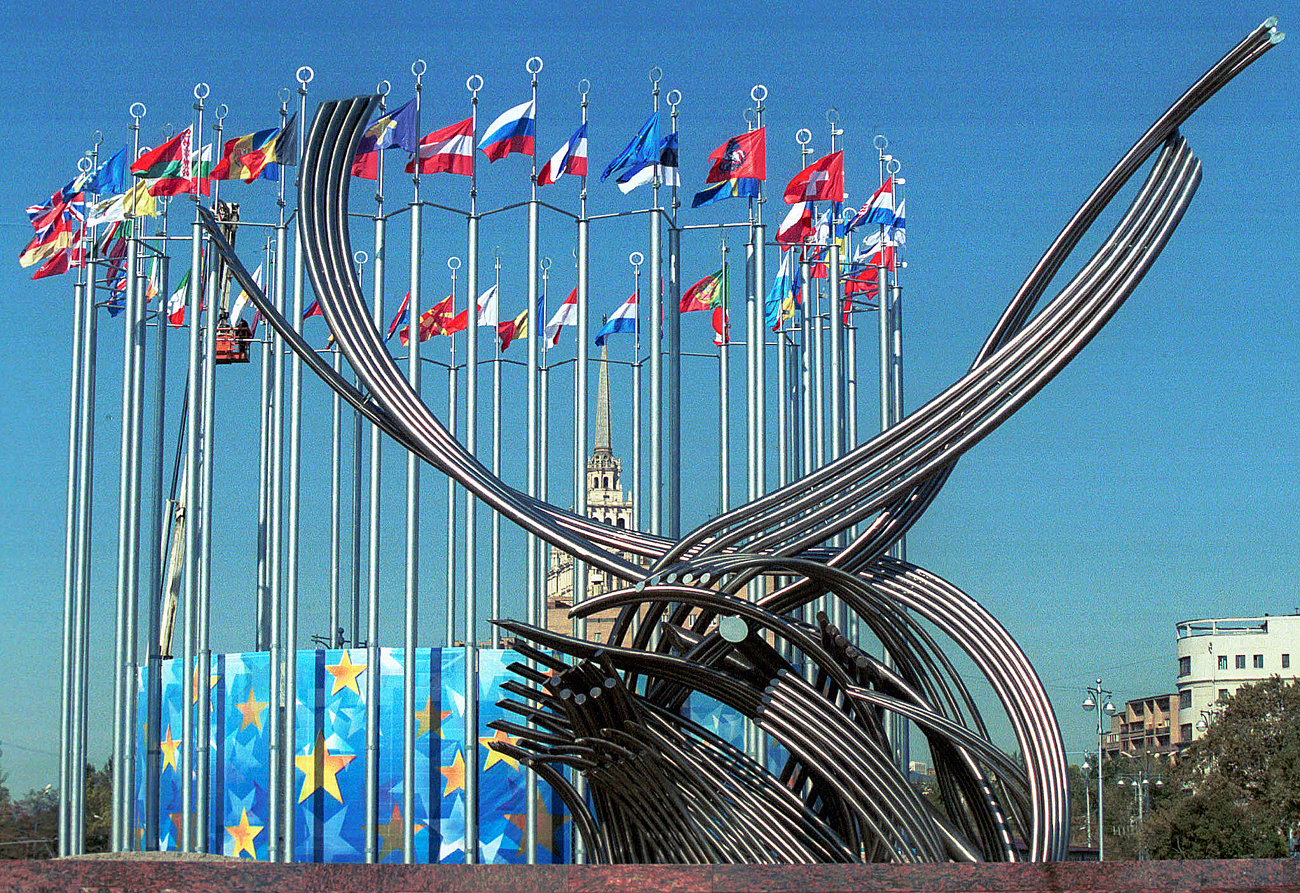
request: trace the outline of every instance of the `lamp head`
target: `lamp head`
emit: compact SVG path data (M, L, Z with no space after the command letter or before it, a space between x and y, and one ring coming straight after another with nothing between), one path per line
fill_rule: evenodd
M1082 704L1083 708L1087 710L1095 709L1096 705L1090 693Z

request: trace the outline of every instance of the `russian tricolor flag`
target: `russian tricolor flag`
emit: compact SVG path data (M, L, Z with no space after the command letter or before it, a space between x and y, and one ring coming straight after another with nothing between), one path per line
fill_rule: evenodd
M599 331L595 339L596 346L603 346L608 335L618 333L635 332L638 327L638 295L634 292L627 300L616 309Z
M532 156L534 152L535 114L535 102L531 100L505 112L492 122L478 146L484 152L490 163L505 157L512 153L520 153Z
M575 134L549 159L538 174L537 185L552 185L562 176L566 174L583 177L587 176L587 124L583 123Z

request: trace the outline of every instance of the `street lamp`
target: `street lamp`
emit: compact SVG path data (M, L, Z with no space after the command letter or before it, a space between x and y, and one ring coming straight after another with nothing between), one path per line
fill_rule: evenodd
M1085 806L1086 836L1087 844L1090 848L1093 844L1091 814L1091 803L1089 774L1092 767L1086 756L1081 765L1081 769L1084 777L1085 787Z
M1104 800L1102 779L1103 751L1103 714L1111 716L1115 715L1115 707L1110 699L1113 693L1102 688L1102 679L1097 679L1095 686L1086 688L1087 696L1082 705L1085 710L1096 710L1097 719L1098 761L1097 767L1098 773L1098 861L1104 861Z
M1145 807L1150 795L1150 787L1153 781L1148 774L1147 768L1143 765L1138 772L1122 776L1118 779L1117 784L1121 786L1131 785L1134 790L1134 796L1138 811L1137 824L1139 860L1145 860L1145 853L1141 835L1141 830L1144 824ZM1163 779L1157 778L1153 783L1158 787L1163 786Z

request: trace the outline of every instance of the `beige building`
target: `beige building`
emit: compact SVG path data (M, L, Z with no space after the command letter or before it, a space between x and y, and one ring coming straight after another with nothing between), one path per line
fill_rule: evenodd
M585 476L588 517L621 529L635 529L634 503L632 495L624 492L621 481L622 463L612 452L608 366L606 349L602 347L598 381L596 428L593 453L587 459ZM572 634L572 622L567 613L574 602L574 560L568 553L552 547L548 568L546 586L546 626L550 631ZM607 641L617 610L596 615L587 619L585 639L595 642ZM589 598L607 591L620 582L604 571L588 566L586 594ZM635 556L624 553L626 558L636 560Z
M1111 717L1112 729L1103 736L1103 750L1107 759L1121 754L1137 757L1148 755L1168 758L1174 756L1187 741L1183 738L1183 730L1178 721L1178 696L1174 694L1162 694L1129 700L1122 711Z

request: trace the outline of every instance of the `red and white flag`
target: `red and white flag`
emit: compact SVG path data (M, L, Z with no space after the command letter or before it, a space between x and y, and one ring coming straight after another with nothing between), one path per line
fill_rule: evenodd
M787 204L794 204L803 201L825 201L842 202L845 197L843 167L843 154L841 150L819 159L811 164L793 178L785 189L784 199Z
M424 174L444 172L465 175L473 175L474 130L472 117L430 133L420 139L418 155L407 164L406 173L415 173L418 162L419 173Z
M801 201L794 204L778 227L776 239L779 243L787 245L801 244L813 233L811 203L807 201Z
M576 325L577 319L577 291L576 286L549 321L545 330L545 337L554 346L558 344L562 327Z
M564 174L585 177L587 173L587 126L584 122L574 135L550 158L539 172L537 182L538 186L553 184Z

